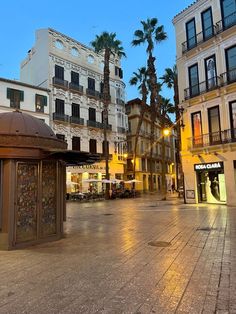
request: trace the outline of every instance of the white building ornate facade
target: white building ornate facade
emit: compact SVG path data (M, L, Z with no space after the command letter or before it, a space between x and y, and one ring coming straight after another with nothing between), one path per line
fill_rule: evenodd
M100 97L103 86L103 55L97 54L90 48L67 36L49 28L50 29L41 29L36 31L36 39L34 47L30 49L26 58L21 64L21 80L38 86L47 88L51 90L49 102L50 125L59 138L66 140L68 144L68 149L84 151L103 154L103 104ZM119 159L117 155L117 143L124 142L126 138L127 120L125 112L125 85L122 80L122 72L119 58L112 55L110 63L110 86L111 102L109 106L109 114L108 119L109 127L108 136L110 160L109 164L110 174L112 178L116 178L123 179L124 169L124 162ZM93 178L101 179L105 173L105 163L101 162L97 167L82 169L78 167L68 169L68 180L78 182L80 186L83 179ZM78 187L80 191L87 189L86 185Z

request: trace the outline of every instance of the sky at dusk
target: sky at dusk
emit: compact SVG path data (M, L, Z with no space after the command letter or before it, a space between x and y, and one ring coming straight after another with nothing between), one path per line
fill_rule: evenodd
M164 25L164 28L169 38L160 44L155 50L157 74L159 76L163 75L165 68L174 66L176 56L175 51L175 33L172 21L174 16L193 3L193 0L172 0L167 2L159 0L122 0L118 1L106 0L92 0L88 1L84 0L69 0L65 1L55 0L43 0L39 1L25 0L9 0L7 1L1 1L0 26L1 49L0 52L0 77L12 79L19 79L20 63L26 56L29 49L34 45L35 39L35 30L41 28L46 28L50 27L88 46L93 39L103 31L114 32L117 34L117 39L121 40L126 54L128 58L122 60L122 66L124 73L124 80L126 84L126 101L140 96L136 87L129 86L129 81L134 71L146 64L146 46L142 46L135 48L130 45L133 38L134 31L141 28L141 20L156 17L160 25ZM165 88L162 92L163 97L172 98L172 92Z

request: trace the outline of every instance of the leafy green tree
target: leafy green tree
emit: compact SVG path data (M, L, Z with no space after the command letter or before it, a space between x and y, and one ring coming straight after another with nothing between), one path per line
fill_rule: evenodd
M102 96L102 100L104 105L103 108L104 130L104 145L105 161L106 175L106 179L109 179L109 164L108 143L107 139L108 119L108 109L110 102L111 98L110 93L110 58L112 54L116 55L120 58L125 55L123 47L121 45L122 43L116 37L116 33L103 32L99 35L96 35L95 40L91 42L92 47L94 48L96 53L103 53L104 57L104 67L103 78L104 82ZM109 199L109 184L106 184L106 198Z

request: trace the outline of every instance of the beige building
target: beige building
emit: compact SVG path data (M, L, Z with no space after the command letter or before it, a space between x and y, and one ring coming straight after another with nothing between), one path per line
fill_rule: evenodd
M219 203L231 205L236 205L236 4L235 0L199 0L176 16L173 20L176 32L177 61L180 103L184 109L183 120L186 127L182 131L182 148L181 152L185 182L185 194L187 203Z
M97 153L103 155L103 104L100 97L103 86L103 55L97 54L92 49L69 37L55 30L50 29L41 29L36 31L36 40L34 46L29 50L26 58L21 64L21 80L38 86L47 88L51 90L49 103L50 125L59 138L66 140L68 144L68 149ZM109 165L110 174L111 178L123 179L124 171L124 163L121 157L117 153L117 145L124 142L126 138L127 120L125 112L125 85L122 79L122 71L119 58L112 55L110 63L110 84L111 102L109 106L109 115L108 119L109 127L108 136L110 160ZM67 176L68 181L78 183L72 187L72 190L87 191L89 184L82 181L86 179L102 179L105 174L105 161L99 163L94 165L67 168ZM101 184L95 187L101 190Z
M135 163L135 179L141 182L136 183L136 189L144 192L150 190L150 146L151 122L150 107L147 105L147 110L144 116L143 122L141 126L137 148L137 153ZM135 142L135 136L142 106L142 101L138 98L126 102L126 111L128 118L129 128L127 138L127 151L128 155L127 160L127 169L126 173L128 179L133 179L133 173L134 157L133 153ZM172 129L171 135L165 138L165 150L164 167L167 189L170 190L173 183L176 187L175 160L175 135ZM161 180L163 163L162 152L161 134L162 134L159 121L156 121L155 130L155 144L153 150L153 160L154 164L153 181L154 190L160 191L161 187Z

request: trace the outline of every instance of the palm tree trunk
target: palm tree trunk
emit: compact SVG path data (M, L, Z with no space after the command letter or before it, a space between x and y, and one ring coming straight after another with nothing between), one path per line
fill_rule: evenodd
M108 143L107 139L108 121L108 108L110 100L110 93L109 80L110 72L109 67L110 51L109 49L105 49L104 66L104 77L103 98L103 102L104 106L103 115L104 122L103 120L104 126L104 150L106 179L109 180L109 162ZM106 183L106 187L105 196L106 199L109 199L109 187L110 187L109 183Z

